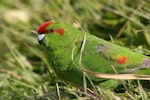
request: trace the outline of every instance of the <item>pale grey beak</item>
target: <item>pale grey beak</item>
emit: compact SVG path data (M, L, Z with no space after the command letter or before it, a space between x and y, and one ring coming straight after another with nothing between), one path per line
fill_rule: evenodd
M43 44L43 40L45 36L45 34L38 33L38 34L37 38L40 45Z

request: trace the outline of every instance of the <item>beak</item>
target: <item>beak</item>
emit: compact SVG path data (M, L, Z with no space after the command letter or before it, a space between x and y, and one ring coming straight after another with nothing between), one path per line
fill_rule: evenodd
M40 45L44 44L43 41L43 40L45 36L45 34L38 33L38 34L37 38Z

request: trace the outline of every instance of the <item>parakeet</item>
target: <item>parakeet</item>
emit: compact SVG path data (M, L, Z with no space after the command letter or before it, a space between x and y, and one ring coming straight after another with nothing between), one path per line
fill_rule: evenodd
M138 53L136 53L127 48L106 41L100 38L95 36L88 33L87 32L85 37L85 32L74 26L62 23L58 23L54 21L49 21L40 25L38 29L38 42L41 44L45 46L46 50L45 54L46 54L48 62L55 72L58 77L64 81L82 86L83 84L83 77L81 67L94 72L113 74L117 73L115 72L116 70L118 74L119 73L130 73L145 74L150 74L150 63L145 64L144 59L148 59L147 63L148 62L150 61L149 57ZM105 80L104 79L93 77L95 76L89 75L90 79L96 84L96 83L100 83ZM138 69L143 68L143 71ZM144 68L148 68L149 69L144 69Z

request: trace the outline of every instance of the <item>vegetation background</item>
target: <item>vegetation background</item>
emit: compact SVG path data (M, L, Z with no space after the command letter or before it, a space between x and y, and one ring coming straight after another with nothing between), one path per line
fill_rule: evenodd
M47 71L47 66L44 62L44 48L38 44L37 39L37 33L36 31L40 24L46 21L53 20L71 24L75 21L78 21L82 25L84 29L88 32L104 39L126 47L130 48L135 51L150 56L150 0L0 0L0 61L0 100L52 100L59 99L57 94L59 93L61 99L69 100L70 99L94 99L94 93L92 97L87 94L83 95L84 93L80 90L68 84L61 82L59 87L61 91L56 91L55 80L58 80L53 76L55 76L51 70ZM143 88L139 83L137 88L132 84L128 86L131 89L127 89L123 92L116 93L115 91L107 90L103 90L99 87L99 97L103 100L103 99L110 100L108 99L117 100L130 100L148 100L150 97L150 90Z

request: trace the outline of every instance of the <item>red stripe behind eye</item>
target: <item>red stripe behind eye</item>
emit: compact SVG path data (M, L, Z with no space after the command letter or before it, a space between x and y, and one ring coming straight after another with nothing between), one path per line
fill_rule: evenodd
M61 35L65 34L64 33L64 29L62 28L60 28L56 30L57 33Z

